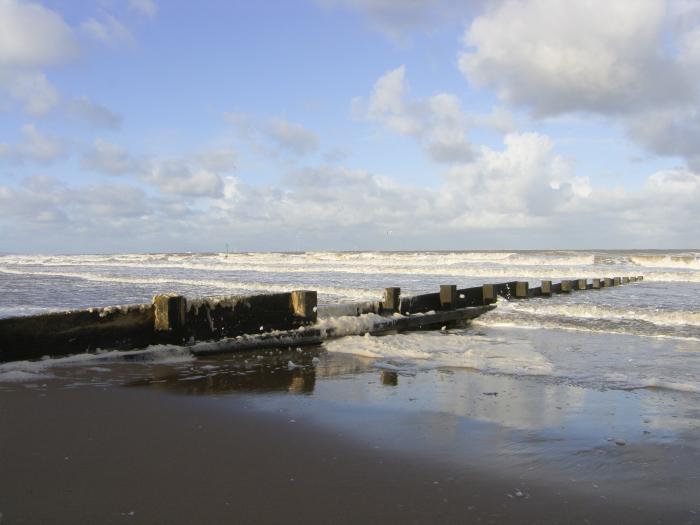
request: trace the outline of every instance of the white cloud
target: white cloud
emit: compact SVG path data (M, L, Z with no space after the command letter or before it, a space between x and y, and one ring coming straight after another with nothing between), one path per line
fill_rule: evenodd
M253 151L266 158L283 154L291 154L299 157L316 152L319 147L319 140L315 132L298 123L281 118L273 118L262 120L256 119L245 113L228 112L223 114L224 120L231 124L238 137L248 143Z
M23 71L13 71L0 69L0 89L2 89L13 99L21 104L26 112L35 116L42 116L55 107L59 101L59 94L43 73L39 72Z
M134 38L130 30L116 18L109 14L104 14L101 19L91 18L85 21L81 24L81 28L87 35L103 44L110 46L127 45L134 45Z
M156 3L152 0L129 0L129 8L134 11L144 16L151 17L155 16L158 11L158 7Z
M4 157L16 162L23 162L28 161L42 163L49 163L63 157L67 154L67 146L64 140L43 133L38 130L34 124L29 124L22 127L22 140L15 144L0 143L0 158Z
M505 150L499 151L483 147L474 162L452 168L447 175L449 193L460 202L463 210L452 220L457 224L467 225L475 220L484 225L484 217L491 217L499 225L519 228L541 224L554 214L566 212L573 199L587 197L591 191L587 180L572 177L570 163L555 153L550 138L534 133L508 135L504 138Z
M653 154L683 157L691 169L700 169L700 158L696 146L700 137L700 3L680 0L643 0L632 2L608 2L604 0L581 2L562 2L558 0L506 0L474 19L467 29L464 40L467 47L460 55L459 67L470 82L495 90L502 101L513 106L528 109L538 118L577 113L600 115L626 131L631 139Z
M198 162L204 169L216 172L225 172L232 171L235 167L236 155L234 150L230 147L224 146L205 150L199 153L196 157Z
M38 68L50 65L62 64L76 57L78 50L77 44L72 31L59 14L35 3L23 2L15 0L0 0L0 68L6 67L15 68Z
M108 175L123 175L131 173L135 173L140 170L139 162L130 155L126 149L110 143L98 138L94 142L92 146L86 151L82 159L81 164L83 168Z
M81 96L74 98L68 102L67 109L70 115L85 121L97 127L112 129L116 129L120 127L122 118L104 106L97 103L85 96Z
M275 118L268 121L262 128L263 134L280 149L288 151L297 155L304 155L314 152L318 147L318 140L314 132L300 125L284 119Z
M32 178L17 188L0 184L0 224L14 224L13 228L0 228L0 240L5 244L22 235L47 242L70 230L72 245L106 240L125 246L144 246L163 238L182 249L203 248L212 239L246 238L246 249L294 249L298 238L306 239L308 248L454 247L457 241L488 248L518 245L532 248L579 242L610 246L651 245L691 245L697 237L696 219L700 209L700 174L684 169L662 171L651 174L639 190L593 186L586 178L576 177L568 160L555 152L551 139L531 133L507 135L502 149L480 148L471 162L449 167L438 187L412 186L364 171L325 166L309 167L291 172L277 185L252 186L233 176L222 177L198 167L170 161L155 164L142 179L161 191L149 196L131 184L70 186L48 178Z
M461 0L316 0L319 5L328 8L341 8L359 11L367 18L371 25L394 40L400 41L405 40L408 34L416 30L428 32L445 25L456 25L465 21L475 7L481 4L482 0L471 0L466 2Z
M220 173L230 171L234 168L234 152L229 148L222 147L204 150L198 153L178 159L160 159L143 155L133 155L125 148L108 142L102 139L98 139L84 152L81 162L83 168L99 173L112 176L131 176L152 186L165 195L176 195L180 197L194 199L219 197L224 189Z
M513 133L517 131L519 126L513 113L504 107L496 106L487 113L475 113L468 115L467 119L470 126L475 127L489 129L501 134Z
M223 191L223 183L220 175L205 169L193 169L184 163L169 161L160 163L156 163L148 172L143 175L144 180L158 187L162 193L194 198L205 197L219 197Z
M681 66L683 57L664 48L664 39L673 36L668 34L665 0L643 0L632 2L610 2L603 0L584 2L562 2L558 0L509 1L475 19L466 32L465 44L470 48L460 56L460 68L470 81L496 89L502 99L507 102L528 107L541 116L576 111L607 113L621 113L693 99L696 74Z
M408 88L405 81L406 69L403 65L393 70L389 71L377 80L372 90L367 107L366 115L370 118L380 121L395 132L402 134L420 134L422 126L417 114L420 111L409 108L405 99Z
M19 226L8 230L5 234L25 246L35 241L46 243L51 238L70 243L70 247L81 244L86 247L92 239L129 238L125 231L133 232L148 226L144 221L157 214L160 202L149 202L144 191L129 185L119 184L70 186L54 178L43 176L35 176L24 180L19 187L0 186L0 224L6 221Z
M553 241L583 239L620 245L659 243L666 245L691 242L693 238L693 217L700 209L700 176L684 170L652 174L642 189L635 191L592 186L587 178L574 176L570 162L556 153L551 139L537 133L507 135L503 149L480 148L471 162L449 167L442 185L434 188L410 186L363 171L324 167L298 170L287 176L281 187L252 187L233 177L225 177L223 197L214 202L212 214L219 224L268 235L272 232L303 232L304 236L312 235L326 243L341 236L345 243L360 242L359 247L381 247L389 230L405 249L419 242L452 247L455 237L477 239L487 247L504 246L500 238L515 241L527 231L527 240L521 246L550 246Z
M691 169L700 171L700 112L700 105L698 108L682 110L674 109L650 111L641 113L629 118L625 122L630 137L650 151L658 155L671 156L678 156L684 158Z
M441 93L422 99L409 100L405 66L401 66L386 73L377 80L366 103L359 98L354 101L355 112L363 111L366 118L379 122L394 132L417 138L426 152L436 161L450 163L468 161L473 154L471 145L467 138L467 117L461 107L460 100L454 94Z
M78 53L78 45L71 28L65 23L60 15L38 4L21 2L14 0L0 0L0 89L23 106L25 111L33 115L43 115L57 105L59 98L58 93L40 68L63 64L75 58Z

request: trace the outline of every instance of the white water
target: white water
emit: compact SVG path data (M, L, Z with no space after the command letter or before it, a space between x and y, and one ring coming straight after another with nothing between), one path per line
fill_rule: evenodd
M375 361L377 366L409 371L424 368L447 367L467 368L493 373L535 377L545 381L565 381L597 388L636 388L653 387L692 392L700 391L700 251L652 252L514 252L492 252L411 252L399 253L353 252L205 254L140 254L41 256L0 255L0 316L25 315L51 310L149 302L153 294L174 291L190 297L287 291L302 288L318 290L321 303L380 299L385 286L401 286L404 294L435 291L439 284L452 283L464 286L518 279L537 285L540 279L582 278L643 275L645 281L616 288L510 303L502 301L496 310L478 319L469 329L374 338L350 337L326 344L329 351L362 355ZM38 364L0 365L0 381L22 381L50 374L51 362ZM343 320L331 319L324 324L342 326Z

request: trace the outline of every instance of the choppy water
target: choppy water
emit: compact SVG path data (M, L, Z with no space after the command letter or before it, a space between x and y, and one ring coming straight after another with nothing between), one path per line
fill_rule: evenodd
M439 284L454 283L461 287L516 279L538 284L540 279L587 278L610 276L644 275L643 282L615 288L519 302L501 301L497 309L476 321L470 328L442 333L422 333L374 338L349 337L326 344L328 351L364 355L376 360L376 366L407 372L423 368L447 367L470 368L490 373L535 377L545 381L561 381L593 388L657 388L700 393L700 251L572 252L414 252L186 254L135 254L51 256L0 256L0 316L24 315L51 310L146 302L156 293L174 291L193 296L274 292L302 288L318 290L320 303L379 299L385 286L400 286L404 294L435 291ZM24 377L16 365L0 365L0 380Z

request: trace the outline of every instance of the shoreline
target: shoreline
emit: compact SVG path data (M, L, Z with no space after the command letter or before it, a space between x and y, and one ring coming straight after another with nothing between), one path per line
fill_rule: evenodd
M406 375L373 369L366 359L317 351L303 354L299 363L320 359L314 370L287 367L286 355L264 357L254 373L243 374L231 357L176 363L107 363L100 372L84 367L63 369L58 377L30 383L10 383L0 393L0 523L179 523L227 521L246 523L312 522L425 523L442 522L555 523L697 523L700 509L695 497L700 487L697 412L693 413L694 398L670 412L663 405L679 393L598 391L466 371L435 370ZM626 436L623 447L606 438L606 427L610 437Z

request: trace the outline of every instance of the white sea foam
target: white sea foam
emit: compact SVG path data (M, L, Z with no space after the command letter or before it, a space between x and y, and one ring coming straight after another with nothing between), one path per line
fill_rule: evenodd
M700 270L700 259L697 254L670 255L635 255L630 257L631 262L640 266L654 268L675 268Z
M334 336L339 336L351 334L361 334L370 331L379 325L386 324L388 318L372 313L356 316L350 316L332 317L320 319L314 327L319 329L323 332L332 332Z
M130 260L124 261L79 259L75 257L45 259L0 257L0 271L7 273L71 277L96 281L132 284L166 284L170 282L200 286L206 285L245 290L277 290L278 283L258 283L225 278L222 272L249 272L270 275L318 275L322 281L324 274L346 274L350 276L412 275L494 279L518 277L533 280L553 278L593 278L618 274L643 275L648 281L700 282L700 271L694 271L692 265L678 266L678 272L663 266L649 267L640 272L639 266L631 263L625 267L623 262L630 259L620 259L618 267L593 264L594 256L547 257L525 256L509 259L460 260L456 261L444 256L418 257L402 259L390 254L377 254L377 259L359 260L337 260L325 261L315 258L296 256L279 256L275 259L264 258L229 260L223 262L209 256L176 261ZM175 276L135 277L128 275L105 274L105 268L114 268L138 270L148 269L166 273L184 270L201 274L214 273L218 279L181 279ZM370 290L336 287L328 287L320 293L357 298L369 298L377 295ZM66 272L60 268L80 268L80 271ZM291 282L289 287L300 284Z
M41 380L49 379L53 377L51 374L28 371L19 369L11 370L2 370L0 367L0 383L8 383L31 382Z
M474 320L473 325L479 327L502 328L502 329L515 328L521 330L535 330L550 329L601 334L612 334L661 339L677 340L683 342L700 342L700 332L685 333L670 328L645 329L637 325L628 325L605 322L598 324L593 324L571 321L567 322L561 319L544 317L538 318L534 317L495 316L491 317L482 317Z
M660 380L656 378L651 378L639 383L639 384L636 388L652 388L692 393L700 393L700 385L684 382L679 382L664 380Z
M408 364L417 368L434 368L443 367L466 368L490 372L521 375L547 375L552 373L552 366L546 358L526 343L493 339L486 341L482 338L437 332L415 333L377 337L367 336L354 336L329 341L323 344L329 352L347 353L381 360L381 364L392 363Z
M96 364L117 363L128 361L139 361L151 363L168 364L185 363L195 359L187 347L172 345L154 345L145 349L129 351L112 350L78 354L63 357L51 358L47 357L37 361L16 361L0 364L0 382L8 382L29 381L54 377L51 370L75 366L82 367ZM101 374L107 370L100 367Z
M59 277L65 277L95 282L122 284L157 285L182 285L194 287L205 287L225 289L241 293L250 292L284 293L296 289L308 288L307 284L294 283L284 284L253 282L241 282L229 280L199 279L184 279L173 277L140 277L107 275L84 272L68 272L25 270L0 268L0 273L20 275ZM338 296L346 298L375 299L381 294L375 290L322 286L318 286L314 289L321 294Z
M511 311L515 313L521 312L541 316L554 316L576 318L614 320L618 319L631 320L642 320L656 325L669 326L680 326L685 325L700 326L700 311L666 310L648 308L644 309L630 306L619 307L607 305L600 305L581 303L560 303L554 304L537 301L521 302L502 303L499 312L501 314Z
M694 375L686 370L675 370L661 364L653 368L656 375L648 376L649 366L638 368L633 365L635 353L626 345L609 347L606 339L599 339L593 344L579 348L578 344L570 345L572 337L560 334L554 336L558 342L552 345L551 336L542 335L542 342L536 338L520 337L513 333L500 337L461 332L447 334L432 332L379 337L365 336L354 336L323 343L329 352L346 353L374 360L375 367L397 371L413 371L438 368L465 368L487 373L531 377L595 388L610 388L627 390L646 389L660 389L695 394L700 393L700 383ZM580 334L574 342L588 341L586 336Z

